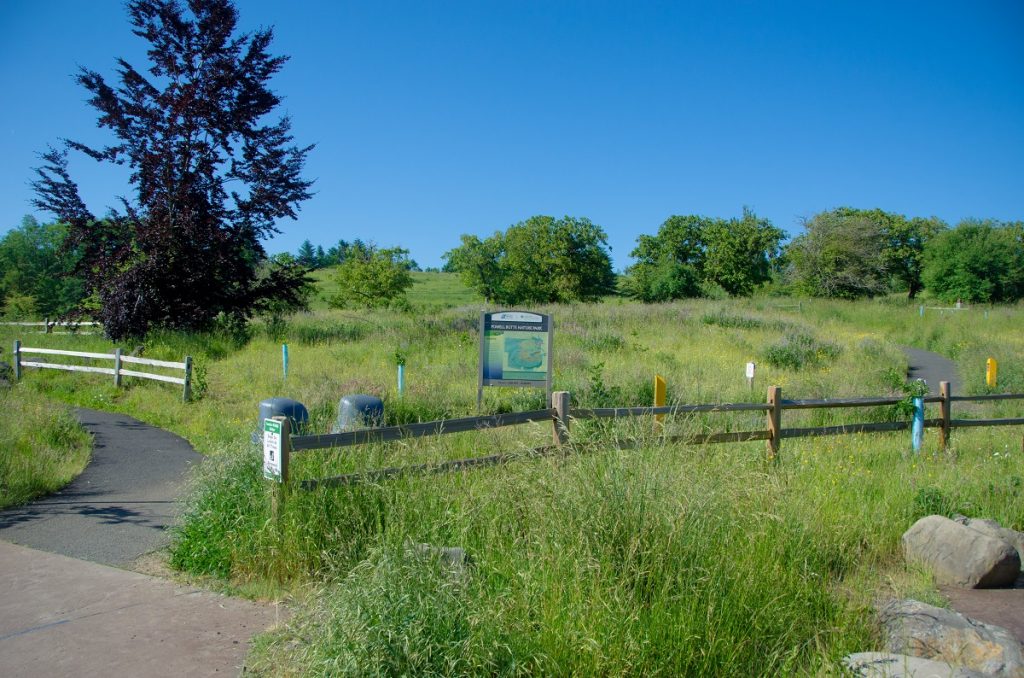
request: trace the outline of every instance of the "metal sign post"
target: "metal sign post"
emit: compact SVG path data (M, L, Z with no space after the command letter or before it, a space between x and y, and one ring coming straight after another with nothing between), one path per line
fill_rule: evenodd
M551 316L522 311L481 313L480 328L480 354L477 407L482 408L484 386L534 387L546 389L548 402L551 402L553 368L553 325Z

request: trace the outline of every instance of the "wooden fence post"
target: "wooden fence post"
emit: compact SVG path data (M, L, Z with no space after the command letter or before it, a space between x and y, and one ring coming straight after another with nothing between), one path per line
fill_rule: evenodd
M570 414L570 393L566 391L559 391L552 394L552 404L556 412L553 422L553 441L555 445L563 445L569 442Z
M183 394L183 402L189 402L191 398L192 387L191 383L192 375L192 356L186 356L185 360Z
M940 447L944 452L949 444L951 428L951 402L950 398L951 394L950 383L947 381L940 381L940 414L941 418L940 437Z
M777 461L780 443L782 404L782 395L781 388L777 386L772 386L768 388L767 403L771 408L767 414L767 425L769 436L767 443L768 460L772 462Z
M666 403L667 386L664 378L656 374L654 378L654 398L653 407L664 407ZM665 415L661 414L654 414L654 430L655 436L664 432L664 423Z
M121 370L122 366L122 348L116 348L114 355L114 383L115 387L120 387L122 382Z
M20 380L22 372L21 363L21 344L20 340L14 340L13 347L13 359L14 375L16 380Z

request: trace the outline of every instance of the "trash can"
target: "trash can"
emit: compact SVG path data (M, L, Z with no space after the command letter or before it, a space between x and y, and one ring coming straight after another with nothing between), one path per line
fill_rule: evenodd
M288 398L275 397L260 401L259 408L258 428L252 437L254 442L258 442L262 439L264 420L277 416L288 417L293 434L301 434L309 419L308 411L302 403Z
M342 397L339 403L337 420L332 428L332 433L336 433L368 427L378 427L383 424L384 416L384 410L383 401L378 397L362 394L353 394Z

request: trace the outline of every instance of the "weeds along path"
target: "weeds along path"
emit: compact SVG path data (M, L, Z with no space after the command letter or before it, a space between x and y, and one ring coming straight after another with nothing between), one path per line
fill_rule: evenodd
M941 355L926 350L904 347L903 350L908 360L908 380L923 379L929 387L929 394L938 395L940 381L948 381L954 394L961 393L961 382L958 376L955 363Z
M0 512L0 539L43 550L114 566L125 566L144 554L165 546L168 537L166 529L172 524L188 470L203 459L184 439L126 416L79 408L76 413L83 426L95 437L91 460L79 476L63 489L51 495L23 506Z
M84 472L63 490L22 507L0 513L0 676L163 676L236 675L241 674L251 636L276 623L277 608L181 586L169 581L107 565L124 566L165 544L188 470L203 459L186 441L170 433L123 415L80 409L75 412L86 429L94 436L94 453Z

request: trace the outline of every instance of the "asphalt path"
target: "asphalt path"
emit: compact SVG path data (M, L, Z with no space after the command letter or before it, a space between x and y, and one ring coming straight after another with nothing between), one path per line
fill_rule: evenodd
M971 618L1006 628L1024 643L1024 574L1022 574L1012 589L961 589L946 587L940 589L955 610ZM940 381L948 381L953 394L962 392L955 363L941 355L928 351L906 347L904 351L908 359L908 379L924 379L928 385L930 394L938 394Z
M81 423L95 438L91 460L83 472L62 490L24 506L0 512L0 539L37 549L104 564L123 567L145 554L165 546L168 540L167 529L175 519L187 472L203 458L183 439L169 432L145 424L128 416L78 408L76 413Z
M941 381L948 381L953 394L960 393L961 382L957 374L957 369L955 363L941 355L928 351L906 347L903 350L908 360L908 380L923 379L929 387L929 395L939 395L939 385Z

